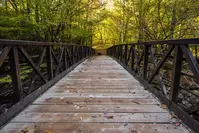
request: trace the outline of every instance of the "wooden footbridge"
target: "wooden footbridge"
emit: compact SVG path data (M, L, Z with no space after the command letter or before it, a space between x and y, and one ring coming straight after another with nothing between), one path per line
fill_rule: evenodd
M0 133L172 133L199 133L199 67L198 63L199 39L184 39L182 40L158 41L117 45L109 48L106 53L109 55L94 56L94 50L89 47L77 45L21 41L0 40L0 110L0 122L1 126Z

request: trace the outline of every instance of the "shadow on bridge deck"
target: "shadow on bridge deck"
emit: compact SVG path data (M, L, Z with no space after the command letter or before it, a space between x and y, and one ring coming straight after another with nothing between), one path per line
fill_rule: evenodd
M126 70L110 57L106 56L96 56L86 60L67 75L36 100L23 111L9 122L1 131L3 133L46 133L97 133L158 133L187 133L189 132L174 115L171 115L164 105L159 102L152 94L145 90L139 82L129 74Z

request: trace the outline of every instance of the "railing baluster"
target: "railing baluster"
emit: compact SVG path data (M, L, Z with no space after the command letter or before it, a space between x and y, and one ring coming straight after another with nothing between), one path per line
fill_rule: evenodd
M124 62L126 65L127 66L128 66L127 61L127 57L128 49L128 45L123 45L125 46L124 49Z
M71 53L71 57L72 65L74 64L74 50L73 46L74 45L70 46Z
M121 45L120 48L120 60L122 63L123 55L123 45Z
M182 65L183 57L183 53L179 45L176 44L175 47L174 56L173 65L172 72L171 85L170 96L170 100L174 101L175 102L176 102L179 90L180 90L180 80Z
M9 59L11 72L11 76L14 89L14 101L16 102L22 99L23 97L22 86L20 76L20 71L19 62L18 51L17 46L13 46L11 50L10 49Z
M64 47L63 59L64 71L67 69L68 65L66 57L67 56L66 52L66 48Z
M50 80L54 77L53 74L54 76L53 72L53 68L52 55L52 51L51 53L52 49L51 46L47 46L46 56L47 64L48 78L48 80Z
M132 49L131 54L132 58L131 59L131 68L133 72L134 70L134 59L135 61L134 54L134 45L132 45Z
M120 57L120 47L121 46L117 45L117 57L118 61Z
M149 48L151 46L148 45L144 45L144 63L143 74L143 78L146 79L147 79L147 70L148 62Z

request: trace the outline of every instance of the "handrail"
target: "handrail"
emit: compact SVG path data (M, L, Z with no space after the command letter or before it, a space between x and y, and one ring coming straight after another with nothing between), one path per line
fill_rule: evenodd
M8 47L8 45L12 46L23 45L33 45L46 46L50 46L48 45L52 46L56 44L57 45L66 45L81 46L76 44L70 43L62 43L52 42L48 42L34 41L19 40L14 40L0 39L0 45L5 45L5 43Z
M195 131L199 131L199 115L198 117L199 109L199 96L192 94L195 92L192 90L199 91L199 39L197 38L195 39L187 39L155 41L144 42L125 44L116 45L111 47L107 49L107 54L115 59L141 81L143 81L143 84L147 85L146 88L152 88L151 91L160 99L184 121L189 127Z
M87 46L77 45L62 43L40 42L29 41L15 40L8 40L0 39L0 92L0 127L13 116L26 106L28 104L34 100L42 93L65 75L76 66L91 55L94 55L95 50ZM7 106L1 106L5 104Z
M137 44L142 45L148 45L159 44L157 45L162 44L169 44L173 45L178 44L183 44L181 45L186 44L194 44L199 45L199 38L193 38L191 39L178 39L164 40L156 40L144 42L135 42L123 44L118 44L121 45L139 45Z

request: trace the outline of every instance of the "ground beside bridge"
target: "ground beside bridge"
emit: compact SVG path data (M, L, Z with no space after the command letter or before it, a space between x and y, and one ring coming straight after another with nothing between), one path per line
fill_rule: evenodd
M181 124L179 119L178 119L166 109L165 105L160 103L153 95L143 88L141 84L133 77L121 66L111 58L107 56L95 56L86 60L67 75L36 100L13 119L0 131L3 133L104 133L178 133L189 133L189 131Z

